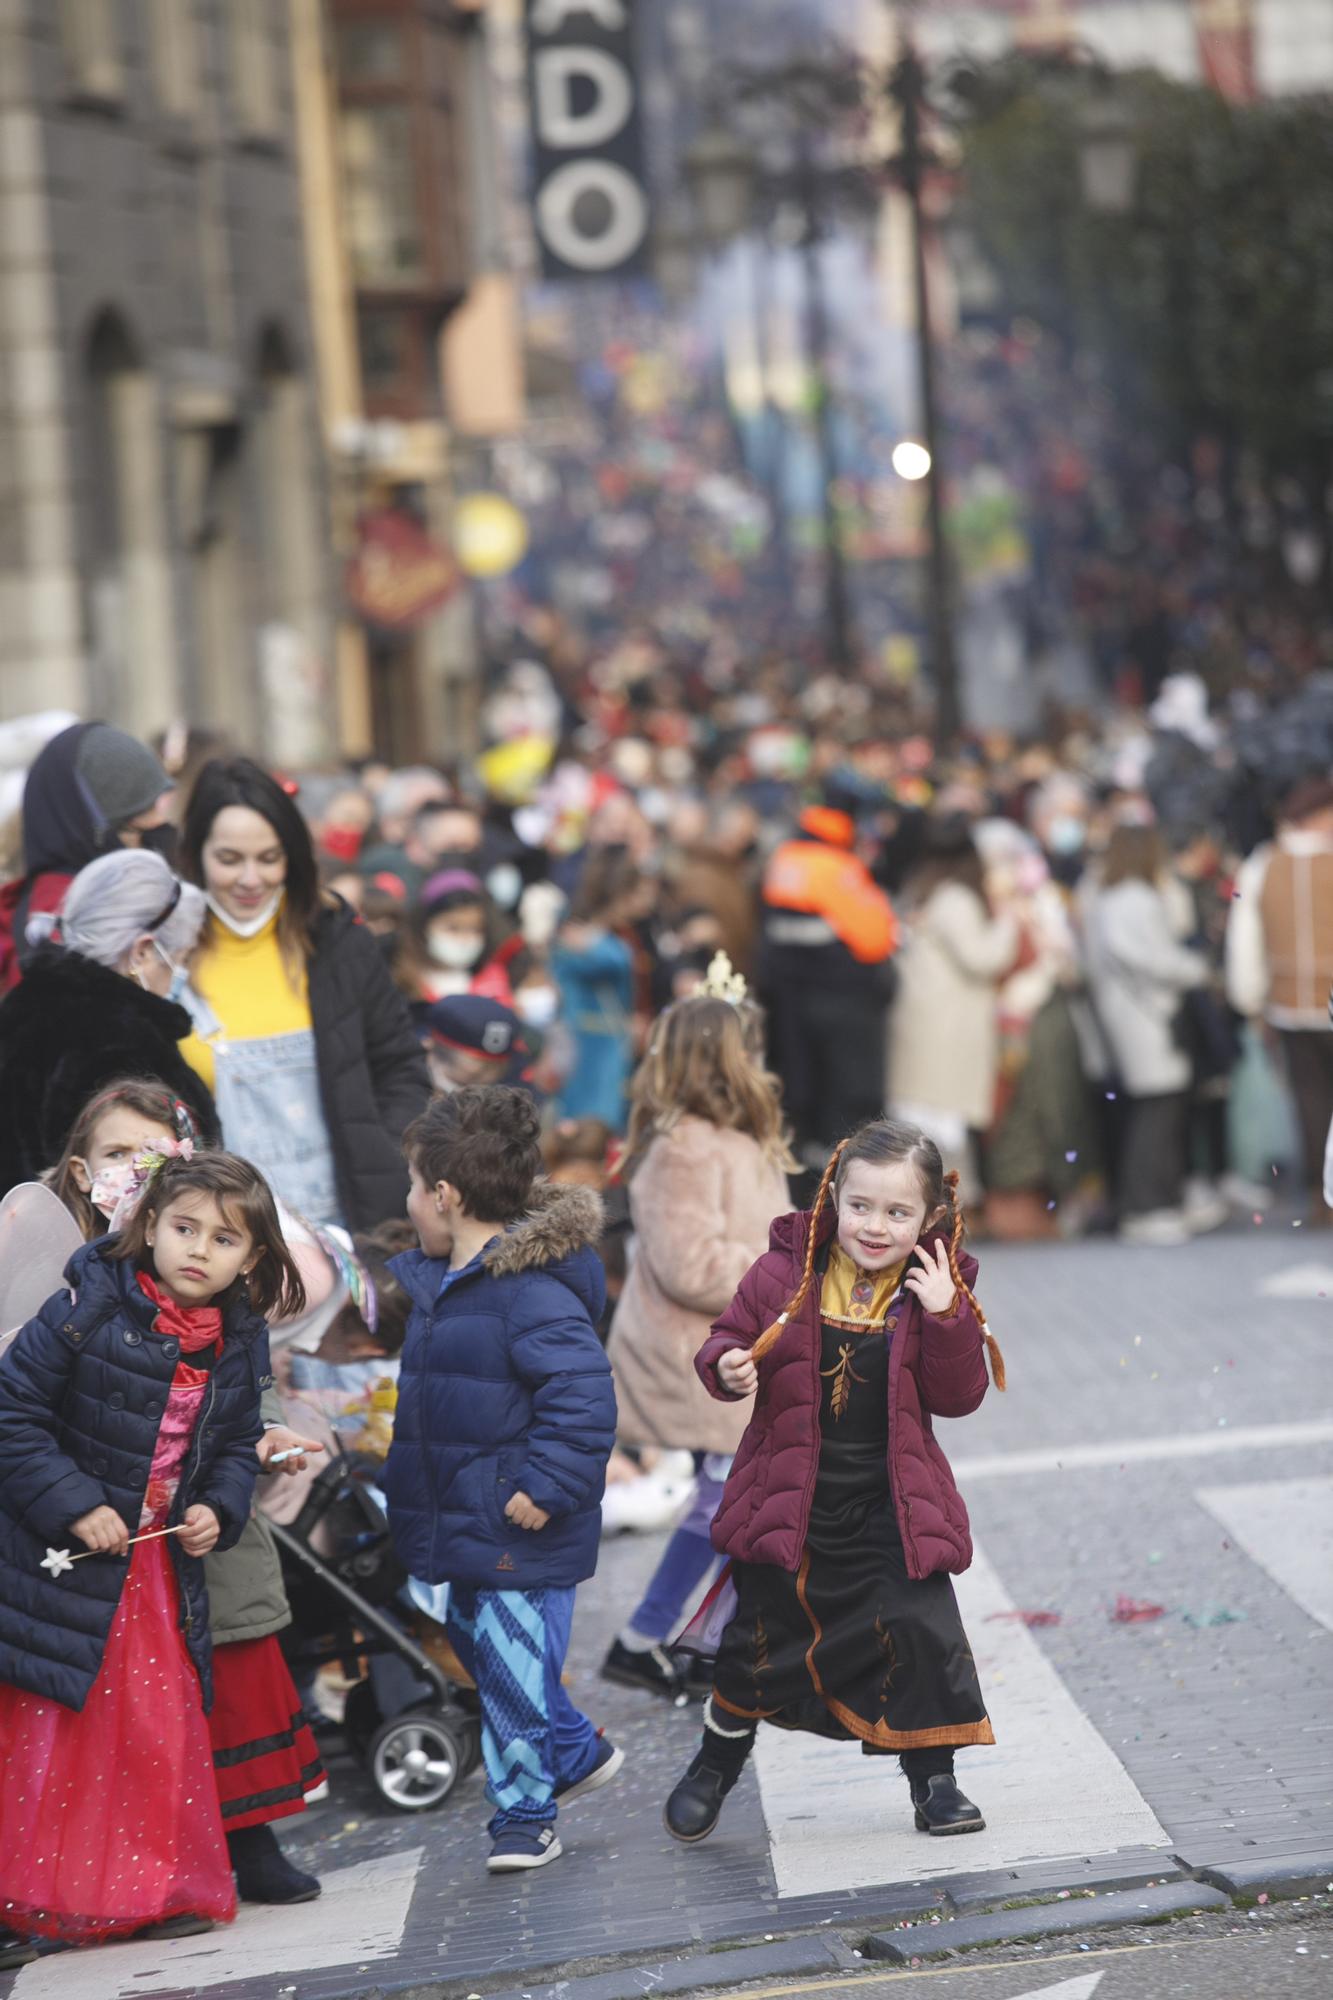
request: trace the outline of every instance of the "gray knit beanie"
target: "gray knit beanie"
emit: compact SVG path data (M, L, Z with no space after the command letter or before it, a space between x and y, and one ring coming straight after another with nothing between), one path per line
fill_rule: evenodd
M162 794L172 788L173 781L152 751L137 739L105 723L95 722L85 730L76 753L76 767L105 823L117 828L150 809Z

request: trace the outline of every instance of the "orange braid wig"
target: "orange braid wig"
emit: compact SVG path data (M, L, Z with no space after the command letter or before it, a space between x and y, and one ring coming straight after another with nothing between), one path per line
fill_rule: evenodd
M950 1169L944 1177L950 1216L950 1236L948 1248L948 1263L957 1294L967 1300L982 1330L996 1390L1003 1392L1007 1386L1004 1358L998 1343L990 1332L984 1312L976 1296L961 1275L958 1257L964 1234L964 1217L958 1194L960 1176L957 1169Z
M797 1289L776 1321L759 1336L750 1349L750 1356L757 1364L780 1338L791 1317L800 1310L812 1283L818 1235L818 1224L833 1184L838 1164L849 1141L845 1138L835 1149L824 1171L812 1211L801 1281Z

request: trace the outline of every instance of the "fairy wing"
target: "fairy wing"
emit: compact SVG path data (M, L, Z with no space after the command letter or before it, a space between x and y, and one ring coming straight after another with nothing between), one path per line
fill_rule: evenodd
M84 1239L74 1218L48 1186L31 1181L11 1189L0 1202L0 1350L23 1324L37 1313L42 1304L63 1286L66 1264Z

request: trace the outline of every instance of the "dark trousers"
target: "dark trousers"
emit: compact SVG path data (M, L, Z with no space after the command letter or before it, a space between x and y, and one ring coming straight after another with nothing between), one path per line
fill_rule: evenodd
M784 1086L784 1101L799 1150L812 1149L826 1155L836 1142L862 1124L883 1115L885 1100L885 1002L878 994L860 990L791 982L777 985L769 995L771 1061Z
M1329 1127L1333 1117L1333 1031L1314 1029L1283 1029L1279 1031L1288 1077L1295 1101L1301 1137L1304 1174L1309 1191L1318 1195L1322 1188L1324 1154Z
M1189 1092L1180 1092L1128 1098L1120 1161L1119 1210L1124 1217L1180 1208L1183 1196L1188 1133Z
M1191 1099L1189 1113L1189 1142L1187 1154L1188 1171L1209 1182L1218 1182L1226 1176L1229 1166L1228 1100L1226 1096L1208 1095L1206 1085L1203 1091L1196 1089Z

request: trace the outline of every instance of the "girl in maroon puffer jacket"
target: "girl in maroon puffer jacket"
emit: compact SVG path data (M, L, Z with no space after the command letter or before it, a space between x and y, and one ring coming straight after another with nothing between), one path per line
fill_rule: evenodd
M971 1289L976 1262L959 1254L963 1223L953 1174L945 1177L937 1145L916 1127L876 1120L842 1143L827 1166L812 1213L779 1217L767 1252L751 1269L695 1360L709 1393L723 1400L757 1399L714 1522L713 1545L731 1558L731 1567L684 1641L717 1657L701 1748L667 1802L666 1825L683 1842L707 1837L764 1721L837 1739L859 1739L866 1754L898 1755L910 1784L917 1828L936 1835L978 1831L984 1818L953 1781L955 1747L994 1742L949 1575L967 1568L972 1554L967 1514L930 1419L970 1414L986 1394L988 1349L997 1386L1004 1388L1003 1362ZM734 1594L734 1608L714 1649L707 1639Z

